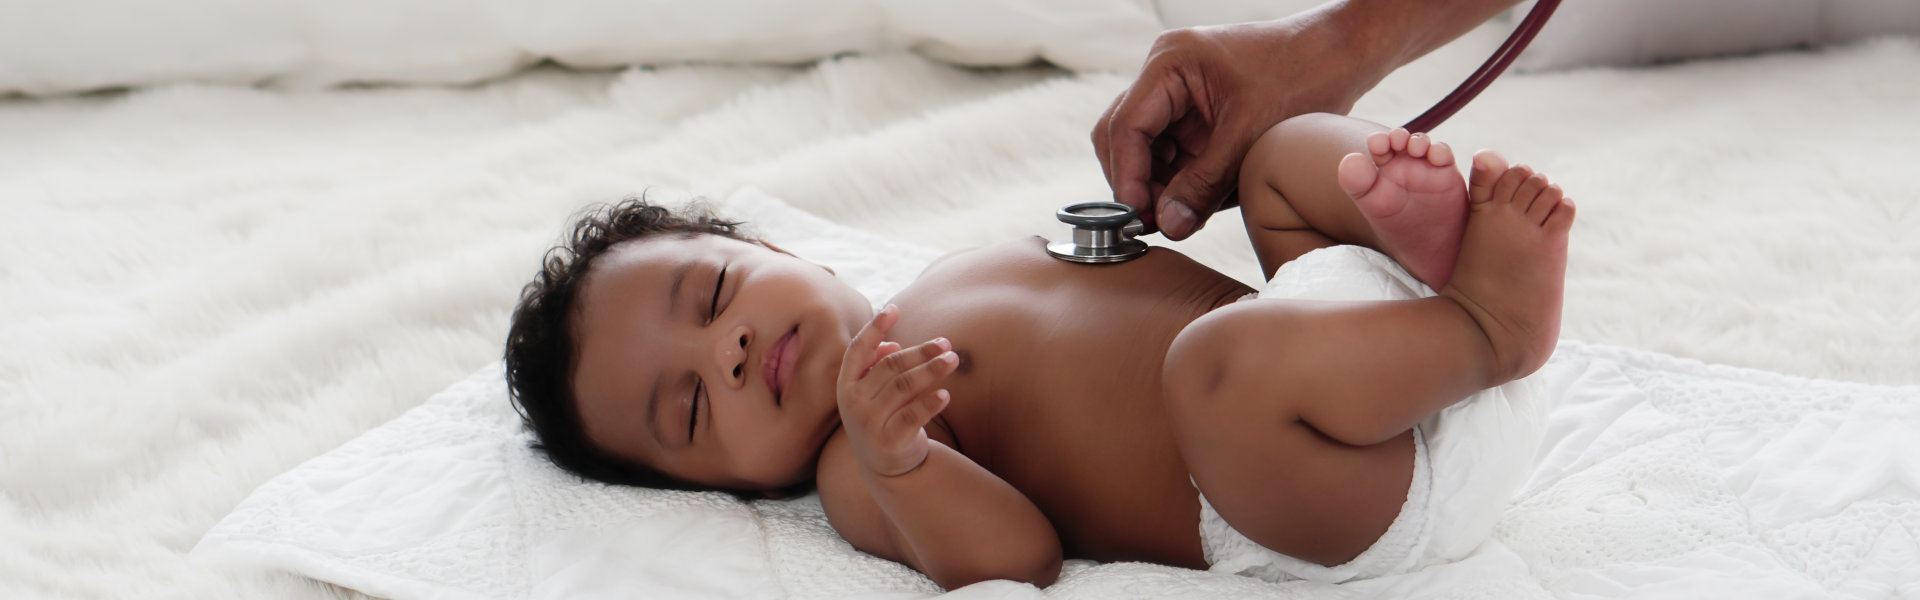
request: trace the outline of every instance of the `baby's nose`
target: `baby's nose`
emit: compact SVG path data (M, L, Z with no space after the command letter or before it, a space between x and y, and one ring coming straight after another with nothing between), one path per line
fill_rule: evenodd
M718 343L717 356L720 368L728 383L736 387L744 383L750 365L746 364L748 360L748 349L753 339L752 330L744 324L730 330Z

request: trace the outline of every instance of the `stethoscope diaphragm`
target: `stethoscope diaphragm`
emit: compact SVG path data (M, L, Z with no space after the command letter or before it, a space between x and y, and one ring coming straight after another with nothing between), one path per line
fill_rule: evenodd
M1059 220L1073 227L1071 240L1050 242L1046 247L1048 254L1056 258L1072 262L1095 264L1124 262L1144 254L1150 246L1135 238L1144 228L1134 209L1124 204L1112 202L1083 202L1068 205L1059 209L1056 214Z

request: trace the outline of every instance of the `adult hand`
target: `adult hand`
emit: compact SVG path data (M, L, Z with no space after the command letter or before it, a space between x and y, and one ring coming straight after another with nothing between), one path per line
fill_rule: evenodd
M1159 230L1172 240L1183 240L1199 229L1236 189L1241 161L1257 137L1283 119L1309 112L1346 113L1363 93L1385 76L1382 62L1367 51L1365 36L1350 36L1330 9L1323 7L1277 21L1169 30L1157 38L1139 78L1111 104L1092 131L1092 141L1116 201L1135 207L1149 231Z

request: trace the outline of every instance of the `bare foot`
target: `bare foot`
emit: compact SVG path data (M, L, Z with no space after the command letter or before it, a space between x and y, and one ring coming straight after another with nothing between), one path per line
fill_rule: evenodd
M1352 152L1339 163L1338 176L1341 187L1350 195L1378 237L1382 251L1401 264L1419 280L1438 290L1446 285L1453 273L1467 217L1466 186L1455 169L1453 152L1445 143L1431 142L1425 134L1411 134L1403 127L1387 132L1376 132L1366 138L1370 156Z
M1454 278L1439 294L1457 301L1476 320L1490 341L1494 359L1489 372L1489 385L1497 385L1530 374L1544 364L1557 342L1561 321L1568 235L1576 210L1571 200L1544 176L1521 164L1510 167L1496 152L1484 150L1475 155L1469 190L1470 209Z

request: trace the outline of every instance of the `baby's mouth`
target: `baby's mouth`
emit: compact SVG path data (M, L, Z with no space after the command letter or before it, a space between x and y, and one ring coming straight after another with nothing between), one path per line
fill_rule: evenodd
M767 354L763 361L763 379L768 382L776 406L782 405L784 392L794 367L793 363L797 355L795 346L797 327L774 342L768 349Z

